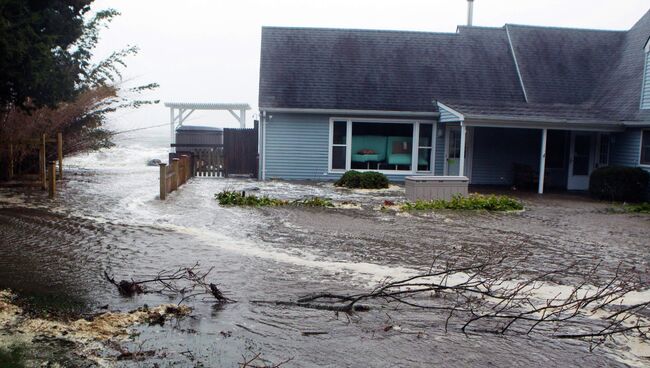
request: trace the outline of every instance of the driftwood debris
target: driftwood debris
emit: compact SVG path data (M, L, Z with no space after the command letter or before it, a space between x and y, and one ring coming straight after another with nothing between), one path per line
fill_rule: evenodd
M213 268L211 268L205 271L201 271L200 266L198 263L190 267L183 267L172 270L165 270L161 271L152 278L141 280L122 280L118 282L105 271L104 276L110 283L114 285L122 296L129 297L139 294L146 293L159 293L173 297L180 296L179 305L187 300L198 297L212 297L219 303L226 303L235 302L235 300L229 298L218 288L217 284L206 281Z

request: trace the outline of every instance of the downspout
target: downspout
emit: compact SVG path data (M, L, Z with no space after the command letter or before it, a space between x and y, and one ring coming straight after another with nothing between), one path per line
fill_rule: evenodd
M266 180L266 136L267 120L266 111L261 111L261 117L260 115L261 120L260 124L261 144L261 174L260 176L262 181Z

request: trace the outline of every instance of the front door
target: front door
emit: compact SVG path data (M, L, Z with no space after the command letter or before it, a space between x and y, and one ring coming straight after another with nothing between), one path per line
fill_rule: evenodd
M567 186L567 190L587 190L589 186L589 176L594 165L593 154L594 143L593 140L594 137L592 133L584 132L572 132L571 137L570 153L569 172Z
M446 137L445 166L444 175L449 176L459 176L460 159L461 131L460 126L447 126L446 133ZM471 127L467 127L466 135L465 150L465 174L471 181L472 163L473 130Z

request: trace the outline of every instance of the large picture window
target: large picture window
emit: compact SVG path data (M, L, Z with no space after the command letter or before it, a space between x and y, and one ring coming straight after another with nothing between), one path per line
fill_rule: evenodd
M640 164L645 165L650 165L650 130L643 130L642 132L641 143L641 151Z
M432 167L433 137L433 124L401 121L365 120L346 120L332 119L330 130L330 167L331 171L356 170L367 170L387 172L413 172L417 171L430 172Z

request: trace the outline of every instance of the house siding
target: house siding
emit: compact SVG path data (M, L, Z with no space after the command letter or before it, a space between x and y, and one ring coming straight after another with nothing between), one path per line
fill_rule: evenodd
M290 179L294 180L326 178L328 169L329 117L322 115L294 114L271 114L267 119L265 130L266 137L265 174L265 179Z
M645 63L644 70L643 83L641 97L641 109L650 109L650 53L646 52L645 57Z
M629 129L621 133L614 134L610 154L610 165L617 166L623 166L636 167L640 166L640 152L641 145L642 129ZM650 184L646 191L646 198L650 200ZM645 170L650 173L650 167L645 166L641 166Z
M451 122L459 122L460 120L458 116L442 106L438 105L440 114L440 122L444 123Z
M474 140L472 170L472 184L485 185L511 185L513 181L513 163L529 165L535 169L539 166L539 159L541 144L541 135L540 130L532 129L481 128L477 127L474 131Z
M630 166L634 167L639 165L641 137L641 129L629 129L621 133L617 133L612 136L612 142L610 154L610 164L616 166Z
M266 136L264 162L265 172L264 179L305 180L337 180L343 173L328 173L329 157L329 120L334 116L317 114L286 114L274 113L268 115L264 130ZM436 171L442 172L441 159L437 157L444 152L444 136L436 138ZM405 177L413 174L386 174L390 181L403 181Z

